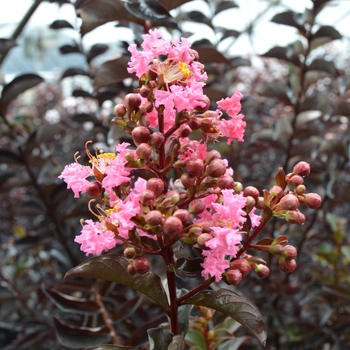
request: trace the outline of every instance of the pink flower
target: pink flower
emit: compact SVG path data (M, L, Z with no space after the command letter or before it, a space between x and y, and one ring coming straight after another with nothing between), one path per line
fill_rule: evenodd
M215 281L218 282L220 281L222 277L222 273L228 268L229 268L229 262L228 260L220 259L214 255L210 255L210 251L204 251L201 253L205 256L204 261L201 265L203 269L201 273L204 278L209 278L209 276L215 277Z
M91 220L86 220L80 235L75 237L74 241L81 244L80 250L86 252L86 255L91 254L97 255L102 253L102 251L107 251L115 247L117 241L113 232L105 229L99 222L96 223Z
M260 225L261 217L260 215L257 215L254 213L255 209L253 210L249 213L250 220L251 220L252 227L256 227Z
M228 115L232 117L236 115L241 109L241 105L240 101L243 96L243 94L238 91L236 91L230 98L228 97L217 102L219 108L226 111Z
M67 188L72 189L75 198L79 198L79 192L85 193L87 189L91 184L86 178L92 175L89 171L91 169L78 163L72 163L72 164L65 166L59 178L64 180L67 184Z

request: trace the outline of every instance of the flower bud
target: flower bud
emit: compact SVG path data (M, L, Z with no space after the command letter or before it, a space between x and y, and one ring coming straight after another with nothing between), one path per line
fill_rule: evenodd
M273 186L270 190L269 192L271 196L277 198L281 198L283 196L284 192L285 191L281 188L283 187L277 186Z
M197 242L198 246L202 249L208 249L205 243L212 239L214 237L211 234L207 233L202 233L204 234L200 234L197 238Z
M297 197L293 194L288 194L284 196L283 196L279 202L277 206L277 209L280 210L295 210L297 209L299 205L299 201Z
M131 135L136 146L138 146L143 143L147 143L150 139L150 133L149 129L143 126L138 126L132 130Z
M255 207L258 209L262 210L262 208L263 210L265 206L264 199L263 197L259 196L256 201Z
M124 117L126 113L126 108L124 104L117 104L114 109L114 113L119 117Z
M279 264L281 271L288 273L290 273L294 271L296 269L297 265L296 261L294 259L288 260L286 260L282 255L279 259Z
M247 260L245 259L238 259L231 262L230 263L230 268L232 269L236 269L240 271L243 277L244 277L249 274L249 273L251 270L251 266Z
M135 248L131 247L126 247L124 250L124 257L129 258L127 259L132 259L136 256L136 252Z
M127 267L127 271L129 275L135 275L137 273L133 264L134 263L130 263Z
M146 188L149 190L153 192L156 197L157 197L163 193L164 187L164 183L162 179L158 178L151 178L147 181Z
M143 274L147 273L150 269L150 263L148 259L144 257L139 257L135 259L133 265L137 273L142 274Z
M230 269L226 274L226 280L229 284L233 285L237 285L242 279L243 278L242 274L239 270L235 269Z
M289 179L289 183L290 183L295 186L298 186L303 184L304 182L304 180L302 176L298 175L294 175Z
M195 159L190 159L186 164L186 169L187 169L189 174L194 177L202 175L204 168L204 161L199 158Z
M201 125L201 121L200 119L196 117L192 117L187 124L188 124L188 125L191 129L192 130L197 130L199 129Z
M101 197L102 191L102 185L98 182L92 182L90 186L88 187L86 191L91 197L96 199Z
M149 96L150 92L150 91L149 87L148 87L144 85L139 89L139 91L140 95L145 98L147 98Z
M145 190L140 193L140 202L142 205L149 206L154 206L155 202L155 195L153 191L149 190Z
M184 173L183 175L182 173L180 180L184 187L188 189L188 188L192 188L195 184L195 179L193 177L186 173Z
M159 132L153 132L155 133L151 134L149 142L151 146L155 148L155 149L159 149L164 142L165 140L165 138L163 134Z
M212 150L208 152L205 159L205 163L209 164L211 162L215 159L221 159L222 157L220 153L216 150Z
M241 193L243 189L243 185L239 182L235 182L234 189L235 193L239 194Z
M272 254L277 255L281 255L284 251L284 247L282 245L278 244L274 245L271 245L268 251Z
M255 187L251 186L247 186L244 190L243 192L243 196L245 197L250 196L256 199L257 197L258 199L260 192L259 194L259 190Z
M306 186L302 185L298 185L295 190L295 192L299 195L300 195L304 194L306 190Z
M143 159L148 160L150 157L152 153L152 149L151 146L146 143L142 143L137 147L136 152L136 153L139 159Z
M270 272L269 268L265 265L261 264L258 264L255 269L256 274L261 278L265 278L269 276Z
M310 174L310 164L306 162L302 161L301 161L294 166L293 170L293 174L296 175L300 175L300 176L304 177Z
M184 124L179 130L179 132L178 137L181 138L185 138L189 136L192 132L192 130L189 126Z
M283 250L283 257L287 260L295 259L297 255L297 250L294 246L290 245L286 245Z
M144 115L148 113L152 112L153 108L154 110L154 104L150 101L148 101L144 103L140 106L140 111L141 115Z
M210 99L207 97L209 96L203 95L203 97L199 100L198 101L202 102L206 105L202 107L203 106L197 106L196 105L195 110L198 112L202 113L208 110L210 106Z
M213 159L208 165L206 169L206 172L208 176L214 177L218 177L223 176L226 172L227 169L226 168L225 162L221 159Z
M161 212L158 210L153 210L149 212L145 215L145 220L147 224L153 226L157 226L161 224L162 222L163 217Z
M245 209L248 213L249 212L252 210L256 203L255 199L251 196L247 196L246 198L246 202Z
M136 110L141 104L141 97L137 94L134 93L130 93L126 95L124 99L124 103L127 109L132 112Z
M305 195L305 203L308 207L312 209L316 209L320 207L322 204L322 200L320 196L318 194L314 193L310 193Z
M179 209L175 211L173 215L174 217L178 217L182 222L184 226L185 225L190 222L190 214L188 210L183 209Z
M292 211L287 211L285 218L287 222L291 223L292 224L296 224L300 225L304 224L306 220L305 215L298 210L290 210Z
M220 176L217 183L218 187L222 189L232 189L234 185L234 181L232 177L229 175L222 175L224 176Z
M200 199L195 199L189 203L189 212L192 214L196 215L200 214L205 210L205 206L204 202Z
M170 216L165 219L163 225L163 230L164 234L169 235L178 235L181 233L183 226L182 222L178 217Z

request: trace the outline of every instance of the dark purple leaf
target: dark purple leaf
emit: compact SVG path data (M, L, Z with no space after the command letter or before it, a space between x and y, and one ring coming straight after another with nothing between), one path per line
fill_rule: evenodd
M149 329L147 330L149 342L150 349L159 350L164 349L168 349L168 347L171 342L173 337L173 333L170 331L162 327L157 327L159 328L155 328Z
M118 58L104 63L98 68L93 84L94 90L96 91L103 87L113 85L127 78L130 78L131 76L127 71L127 64L130 59L126 56L122 56Z
M277 98L285 102L290 104L291 103L286 90L286 85L283 84L279 82L265 82L267 83L262 83L257 86L256 90L258 94L265 96Z
M281 13L274 16L270 21L279 24L281 24L294 27L298 29L300 32L305 34L306 32L304 25L302 16L300 13L296 13L292 11L288 11Z
M104 44L94 44L90 49L87 55L87 62L90 63L92 59L106 52L109 48L109 46Z
M264 238L255 243L257 245L271 245L273 241L273 239L268 237Z
M194 22L201 23L205 24L213 28L213 26L210 19L203 14L202 12L198 11L195 10L188 13L187 16L189 20Z
M300 60L298 54L294 53L292 48L290 47L283 47L277 46L272 48L267 52L260 56L265 57L270 57L279 59L287 61L292 63L297 66L300 66Z
M222 41L228 38L236 38L242 33L232 29L230 30L228 30L224 29L222 32L223 35L222 36L220 39L220 41Z
M242 66L251 66L251 62L250 59L241 57L237 56L239 57L233 57L230 59L231 63L231 66L235 68Z
M81 114L76 114L72 116L72 120L76 122L82 123L89 122L87 121L95 123L98 121L95 115L94 114L90 114L80 113Z
M227 95L226 91L218 90L220 89L215 89L215 87L212 88L211 86L205 86L203 90L204 94L208 96L211 101L218 101L222 99L227 97Z
M74 29L74 28L68 21L64 20L56 20L52 23L51 23L49 27L52 29L56 29L69 28Z
M44 79L38 75L34 74L24 74L19 76L14 79L8 84L4 86L1 97L0 101L0 105L1 111L5 114L6 109L9 103L19 96L20 94L33 87L34 87L44 81Z
M151 21L155 22L167 20L165 21L174 21L168 10L155 0L127 0L125 4L126 9L133 15L139 19Z
M126 346L122 346L112 345L106 344L108 345L101 345L96 347L85 349L88 350L139 350L139 348L132 347Z
M82 18L81 34L84 35L90 31L103 24L109 22L113 21L134 22L139 22L138 18L132 15L125 7L123 1L119 0L90 0L84 2L77 7L77 14Z
M41 202L35 199L30 199L20 203L17 207L16 212L19 215L30 215L34 216L39 215L46 215L46 209Z
M221 1L221 2L217 4L215 11L215 15L216 15L221 12L230 9L239 7L238 6L238 5L232 1L224 0L226 1Z
M77 277L98 278L126 285L143 293L148 296L156 302L167 312L169 307L167 297L159 277L151 271L143 275L130 275L126 269L129 263L128 259L116 254L106 254L108 255L94 257L85 261L77 266L69 270L64 278Z
M80 314L97 314L100 312L100 308L94 300L89 300L84 298L76 297L62 293L62 292L55 290L55 287L47 287L43 285L42 289L48 298L60 309L65 312L75 313Z
M16 41L13 39L0 38L0 55L1 55L8 52L9 50L17 45Z
M321 59L316 59L307 67L307 71L317 70L326 72L336 77L340 74L339 73L335 66L333 62L324 60L325 59L319 58Z
M130 173L131 176L140 177L146 180L148 180L152 178L157 177L157 176L153 171L145 169L132 169Z
M102 343L108 342L111 338L109 329L105 326L101 327L90 328L86 327L77 327L68 325L63 323L57 318L53 316L55 332L60 343L64 346L71 348L85 348L93 346L97 346Z
M203 269L200 264L203 263L203 259L199 258L189 259L191 258L181 258L176 261L175 270L176 275L182 278L192 278L201 277L201 272Z
M267 333L263 322L261 313L255 304L248 298L242 297L231 291L226 289L220 289L217 291L203 291L185 301L184 304L192 304L211 308L221 312L231 317L251 331L258 339L263 346L265 345L267 337Z
M84 70L80 68L69 68L62 74L61 79L65 79L64 78L78 75L89 76L89 73Z
M191 0L170 0L172 1L166 0L158 0L159 3L165 8L169 11L170 11L184 4L193 1Z
M338 30L331 26L322 26L312 35L312 39L318 38L321 37L327 37L333 40L341 39L342 37Z
M325 114L331 113L332 109L332 108L328 100L324 94L317 94L317 95L310 97L306 98L302 103L300 107L300 112L312 110L312 111L317 110L321 111L324 115Z
M75 44L76 45L72 45L66 44L68 45L61 46L59 49L60 53L63 54L78 53L82 53L80 48L79 46Z
M15 153L10 150L6 149L0 149L0 163L15 164L23 164L23 160L22 159L19 155Z
M346 102L340 102L335 109L332 114L335 115L350 117L350 103Z
M192 48L198 52L199 56L199 61L204 64L217 63L223 63L229 65L231 64L230 60L227 59L223 54L216 50L216 48L210 45L204 45L202 46L193 46Z
M77 97L90 98L94 98L89 92L84 90L78 89L77 89L73 91L72 94L73 97Z

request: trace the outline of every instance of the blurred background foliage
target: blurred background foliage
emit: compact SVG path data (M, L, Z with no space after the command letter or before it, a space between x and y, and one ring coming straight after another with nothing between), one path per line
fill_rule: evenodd
M349 166L350 68L348 55L349 33L340 33L334 23L319 22L319 18L342 1L312 0L305 3L305 7L300 13L288 8L288 1L256 1L262 10L242 29L234 28L235 23L229 19L240 14L239 2L221 0L191 1L142 0L138 1L100 0L49 0L59 8L69 5L76 10L76 18L71 22L59 17L50 24L50 31L43 32L34 40L16 41L42 1L35 0L10 37L0 39L0 62L4 68L12 51L21 47L44 70L44 59L53 37L61 36L57 59L67 68L61 73L41 74L35 69L3 78L0 111L0 223L1 227L0 276L0 349L62 349L85 348L112 342L100 310L107 310L124 345L141 348L147 339L146 329L167 321L160 309L143 296L125 287L106 282L62 280L66 271L86 258L72 240L80 230L79 219L91 216L87 209L88 198L83 196L78 201L57 177L65 164L72 163L74 153L80 151L84 163L84 143L91 139L94 147L110 150L117 141L131 141L130 137L111 125L114 105L135 88L133 78L127 73L128 45L132 42L141 43L141 35L151 28L160 28L166 37L177 36L189 37L209 76L205 91L213 103L239 89L244 95L242 106L247 124L244 143L235 142L229 146L223 142L212 145L228 159L235 172L235 180L262 189L270 187L277 168L282 165L288 173L296 162L303 160L310 163L312 172L307 181L308 191L320 193L323 199L322 209L315 211L304 210L308 219L304 226L291 225L274 218L262 235L269 237L287 236L290 243L298 248L298 269L290 275L280 272L276 257L265 255L272 273L264 281L251 274L236 287L226 285L242 295L251 297L262 312L268 333L267 349L348 349L350 345L350 247L348 228L350 181ZM216 330L215 349L257 349L261 346L243 329L215 314L207 326ZM265 43L257 29L273 9L279 10L267 19L277 32L287 27L293 31L295 40L271 47ZM89 47L84 44L84 35L104 26L127 30L131 37L120 35L107 44L103 39ZM203 336L196 329L200 312L191 316L188 346L192 349L206 349ZM263 54L242 54L234 46L243 35L254 50L254 46L265 47ZM70 36L60 35L69 32Z

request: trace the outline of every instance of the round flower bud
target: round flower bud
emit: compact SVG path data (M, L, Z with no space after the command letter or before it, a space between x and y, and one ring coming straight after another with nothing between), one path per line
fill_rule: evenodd
M281 255L284 251L284 247L282 245L278 244L274 245L271 245L268 251L272 254L279 255Z
M192 130L189 126L184 124L183 127L180 128L179 132L178 137L183 138L185 138L189 136L192 132Z
M297 197L293 194L288 194L284 196L283 196L279 202L277 208L277 209L282 210L295 210L297 209L299 205L299 201Z
M214 237L211 234L207 233L202 233L204 234L200 234L197 238L197 242L198 246L202 249L208 249L205 243L211 240Z
M142 274L143 274L147 273L150 269L150 263L148 259L144 257L139 257L135 259L133 265L137 273Z
M284 192L285 191L281 188L283 187L278 186L275 186L271 187L271 188L269 192L272 197L281 198L283 196Z
M141 98L138 94L134 93L130 93L125 96L124 101L125 105L128 110L132 112L136 110L141 104Z
M124 117L126 113L126 108L124 104L117 104L114 109L114 113L119 117Z
M175 211L173 215L174 217L178 217L182 222L184 226L185 225L190 222L190 214L188 210L183 209L179 209Z
M226 168L225 162L221 159L213 159L208 165L206 169L206 172L208 176L214 177L218 177L223 176L226 172L227 169Z
M237 285L242 279L243 278L242 274L239 270L235 269L230 269L226 274L226 280L229 284L233 285Z
M270 272L269 268L265 265L261 264L258 264L255 269L256 274L261 278L265 278L269 276Z
M210 98L209 100L208 96L204 95L203 96L199 101L204 103L206 105L202 106L196 106L195 109L197 111L201 113L202 113L208 110L210 106Z
M306 186L302 185L298 185L295 190L295 192L299 195L300 195L304 194L306 190Z
M162 179L158 178L151 178L147 181L146 188L149 190L153 192L156 197L157 197L163 193L164 187L164 183Z
M263 196L262 198L260 195L256 201L255 207L258 209L262 209L260 210L264 209L265 205Z
M176 204L180 199L180 193L178 191L174 190L171 190L166 193L166 198L170 198L171 200L170 204Z
M283 257L287 260L295 259L297 255L297 250L294 246L290 245L286 245L283 250Z
M155 149L159 149L164 142L165 140L165 138L163 134L159 132L153 132L155 133L151 134L149 142L151 146L155 148Z
M135 275L137 273L134 267L133 263L130 263L127 267L127 271L129 275Z
M305 223L306 220L305 215L298 210L290 210L292 211L287 211L285 218L287 222L291 223L292 224L297 224L301 225Z
M204 162L199 158L195 159L190 159L186 164L186 169L187 169L189 174L194 177L202 175L204 168Z
M320 207L322 204L322 200L320 196L318 194L314 193L309 193L304 196L305 198L305 203L308 207L312 209L316 209Z
M243 196L245 197L250 196L256 199L257 197L258 199L260 192L259 194L259 190L255 187L251 186L247 186L244 190L243 192Z
M148 87L144 85L139 89L139 91L140 95L145 98L147 98L149 96L150 92L150 91L149 87Z
M192 214L196 215L200 214L205 210L205 206L204 202L200 199L195 199L189 203L189 212Z
M152 150L151 146L146 143L142 143L137 147L136 152L136 153L139 159L143 159L147 160L150 158L152 151Z
M182 174L180 179L181 181L181 182L185 188L192 188L195 184L195 179L193 177L186 173L185 173L183 174Z
M129 258L127 259L132 259L136 256L136 252L135 248L131 247L126 247L124 250L124 257Z
M188 125L191 129L192 130L198 130L200 128L201 124L201 120L198 118L193 116L189 121L187 124L188 124Z
M251 266L247 260L245 259L238 259L231 262L230 263L230 268L232 269L236 269L240 271L243 277L244 277L249 274L249 273L251 270Z
M165 219L163 223L163 230L164 234L169 235L178 235L181 233L183 226L182 222L178 217L170 216Z
M290 273L294 271L296 269L297 265L296 261L294 259L286 260L282 255L279 259L279 264L281 271L288 273Z
M304 180L302 176L298 175L294 175L289 179L289 183L290 183L295 186L298 186L303 184L304 182Z
M243 189L243 185L239 182L235 182L234 189L235 193L239 194L241 193Z
M147 224L153 226L157 226L161 224L162 222L163 217L161 212L158 210L153 210L149 212L145 215L145 220Z
M246 198L246 202L245 209L248 213L249 212L252 210L256 203L255 199L251 196L247 196Z
M146 114L152 112L152 111L154 108L154 106L152 102L150 101L148 101L144 103L140 106L140 111L141 115L145 115Z
M293 170L293 174L296 175L300 175L300 176L304 177L310 174L310 164L306 162L302 161L301 161L294 166Z
M208 152L205 159L205 163L207 163L207 164L211 162L215 159L221 159L222 157L220 153L216 150L212 150Z
M150 134L151 136L149 129L143 126L137 126L132 130L131 135L136 146L138 146L143 143L147 143L150 139Z
M229 175L224 175L220 177L219 178L217 184L219 188L224 189L232 189L234 185L234 181L232 177Z
M153 206L155 203L155 195L153 191L149 190L145 190L140 193L140 202L142 205L149 206Z
M101 197L102 191L102 185L98 182L92 182L90 186L88 187L86 191L91 197L96 199Z

